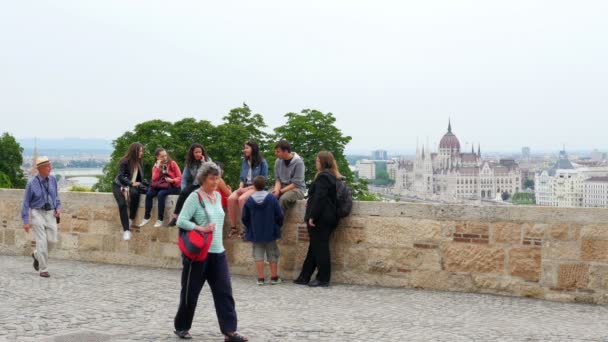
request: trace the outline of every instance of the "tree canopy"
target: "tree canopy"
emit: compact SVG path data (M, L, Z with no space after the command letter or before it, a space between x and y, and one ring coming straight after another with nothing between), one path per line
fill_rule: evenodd
M26 180L23 173L21 166L23 163L23 156L22 158L23 149L13 136L5 132L0 137L0 187L20 188L24 188L26 184Z
M211 159L224 163L224 180L234 188L238 186L243 144L250 139L257 141L261 151L269 166L269 185L274 179L274 146L276 141L283 139L288 140L294 150L305 160L307 184L311 182L316 174L315 161L316 154L322 150L330 151L334 154L341 172L355 191L355 197L364 200L372 200L377 199L367 192L367 185L355 181L344 154L345 145L351 141L351 137L345 135L335 125L336 120L332 113L325 113L307 108L299 113L285 113L286 123L276 128L270 133L262 115L252 112L248 105L243 106L230 110L219 125L215 126L209 121L186 118L174 123L160 120L151 120L137 124L132 131L128 131L113 141L114 150L111 156L111 161L104 168L104 175L94 187L96 191L110 192L112 188L112 183L116 175L119 161L131 143L140 142L144 147L143 165L145 177L149 178L155 161L154 150L160 147L165 148L170 156L182 167L189 145L195 142L203 144Z

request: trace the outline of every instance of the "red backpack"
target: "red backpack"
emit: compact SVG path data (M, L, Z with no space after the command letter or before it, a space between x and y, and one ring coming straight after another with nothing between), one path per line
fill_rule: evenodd
M186 230L179 228L178 245L181 252L192 262L200 262L205 260L208 254L213 238L213 232L205 233L195 230ZM201 196L197 191L199 202L205 213L208 222L210 223L211 220Z

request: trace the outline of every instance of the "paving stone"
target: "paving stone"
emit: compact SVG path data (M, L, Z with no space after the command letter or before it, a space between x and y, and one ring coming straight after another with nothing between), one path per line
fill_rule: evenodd
M276 286L257 286L254 277L233 276L233 288L239 320L239 331L256 341L494 341L608 341L608 306L552 302L532 299L476 294L441 292L410 289L395 289L336 284L324 289L313 289L287 282ZM51 259L49 279L40 278L31 266L30 257L0 256L0 299L0 341L57 341L78 340L78 336L88 336L92 340L127 341L176 341L173 331L173 319L179 300L180 270L172 270L89 263ZM196 341L222 341L209 288L205 286L201 295L191 332Z

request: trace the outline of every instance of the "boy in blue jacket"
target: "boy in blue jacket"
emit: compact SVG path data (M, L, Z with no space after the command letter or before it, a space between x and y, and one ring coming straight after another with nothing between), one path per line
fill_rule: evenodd
M244 206L242 214L242 221L246 229L245 240L253 242L253 257L255 261L258 276L257 285L264 285L265 281L264 264L265 257L270 264L271 278L271 284L278 284L283 281L278 275L278 266L279 250L276 240L281 237L281 227L283 224L283 213L278 201L272 194L265 190L266 186L266 178L262 176L258 176L254 178L253 183L256 191L250 196Z

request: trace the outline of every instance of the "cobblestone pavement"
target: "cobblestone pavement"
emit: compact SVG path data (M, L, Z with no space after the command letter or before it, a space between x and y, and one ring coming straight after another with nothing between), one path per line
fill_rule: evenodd
M309 288L288 283L261 286L255 285L255 277L233 276L233 284L239 318L239 330L253 341L570 341L608 341L608 307L550 302L537 300L486 295L438 292L409 289L391 289L336 284L329 288ZM178 302L180 270L171 270L87 263L50 259L51 279L40 278L31 266L31 258L0 255L0 341L176 341L172 325ZM222 341L209 290L206 286L202 293L192 331L195 341Z

